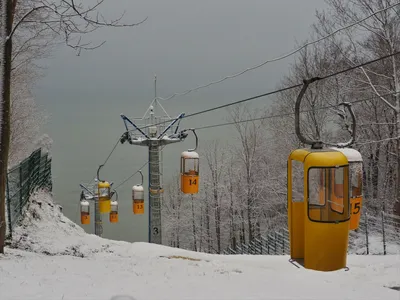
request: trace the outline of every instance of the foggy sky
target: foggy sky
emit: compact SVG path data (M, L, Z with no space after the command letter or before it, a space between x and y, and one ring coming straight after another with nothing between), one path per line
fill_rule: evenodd
M239 71L289 51L295 47L295 39L301 42L306 38L311 24L314 20L315 9L324 7L324 0L273 0L245 1L231 0L197 1L178 0L158 1L107 0L100 11L107 17L118 16L121 11L126 10L125 22L136 22L148 17L147 21L138 27L128 28L110 28L102 29L85 37L86 41L99 42L105 40L106 44L101 48L91 52L85 52L79 57L75 56L73 50L67 47L60 48L52 60L45 61L48 67L47 77L40 84L50 91L74 92L83 96L98 97L113 95L113 101L124 101L128 98L149 99L153 96L153 76L157 73L159 95L165 97L174 92L180 92ZM250 95L274 86L287 70L289 59L271 64L233 80L197 92L195 99L222 96L226 97ZM175 98L172 105L177 105L181 102L189 101L193 95L185 97ZM40 93L40 97L46 97L46 94Z
M158 96L163 97L214 81L290 51L296 47L296 41L301 42L308 37L310 26L315 20L315 9L325 8L324 0L262 0L258 1L216 0L212 1L166 0L160 1L107 0L100 11L107 17L117 16L126 9L125 22L138 22L148 17L147 21L138 27L128 28L105 28L85 37L85 41L101 42L106 39L106 44L97 50L83 53L78 57L70 47L59 47L52 58L42 62L47 66L46 75L39 83L35 90L36 100L51 115L50 122L43 130L53 138L53 175L56 200L61 203L67 216L76 221L79 192L79 183L91 180L119 137L125 130L119 113L123 113L129 117L142 117L154 96L153 77L157 73L158 83ZM292 58L269 64L255 71L182 97L177 97L161 103L172 116L182 112L189 113L271 91L287 71ZM117 184L138 169L147 159L146 148L124 144L119 146L103 170ZM122 202L122 206L127 205L126 217L122 214L120 224L104 227L105 235L132 241L146 240L146 230L132 231L131 227L146 226L146 219L132 218L128 202ZM168 182L179 167L179 156L182 151L193 147L192 140L168 146L164 151L164 182ZM182 128L195 127L225 122L226 111L222 110L182 120ZM215 139L233 142L233 129L227 126L199 132L199 150L203 149L206 142ZM130 187L138 178L132 178L120 193L120 199L130 199ZM263 98L250 103L255 107L267 106L272 98Z

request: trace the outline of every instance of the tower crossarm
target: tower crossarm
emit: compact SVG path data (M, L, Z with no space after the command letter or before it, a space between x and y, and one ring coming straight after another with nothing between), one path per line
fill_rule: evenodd
M126 122L128 122L137 130L142 134L145 138L150 139L150 137L138 127L127 117L125 115L121 114L121 118L123 119L125 126L128 132L128 128Z

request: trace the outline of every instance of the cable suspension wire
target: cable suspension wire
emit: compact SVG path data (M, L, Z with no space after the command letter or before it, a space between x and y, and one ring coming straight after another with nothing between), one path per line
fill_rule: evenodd
M310 42L305 43L304 45L295 49L288 53L272 59L266 61L262 63L246 69L238 73L231 75L225 77L219 80L211 82L207 84L199 86L195 88L184 91L185 92L175 93L170 96L166 98L157 97L157 99L166 101L171 99L177 96L183 96L200 89L208 87L239 76L250 71L257 69L269 63L278 61L284 59L293 55L299 52L303 49L309 46L320 42L335 35L340 32L355 26L376 15L380 13L393 8L400 5L400 2L397 3L376 11L360 20L344 26L338 29L327 35Z
M244 123L254 121L263 120L267 119L278 118L294 115L296 113L292 112L291 113L287 113L274 115L269 115L267 116L254 118L235 121L229 122L210 125L194 128L196 131L200 130L214 128L224 126L232 125L240 123ZM301 113L305 113L312 112L316 110L320 110L332 108L339 106L337 104L335 105L329 105L312 109L301 111L299 112ZM353 103L358 103L367 101L372 100L379 97L377 94L376 96L357 100L353 101L348 101L348 103L355 104ZM380 94L381 97L392 96L400 93L400 92L391 92L393 93L389 93L381 95Z
M136 171L127 178L114 188L114 190L115 190L120 187L124 184L135 175L139 173L149 162L148 160L144 165L143 165ZM160 152L165 148L165 144L164 147L163 145L159 151Z
M103 166L107 163L112 154L115 150L119 143L122 136L118 138L114 146L109 154L103 164Z
M118 145L122 136L118 138L110 153L108 155L103 164L103 166L107 163L113 153ZM91 185L96 178L98 176L96 176L90 181L89 185Z
M207 109L183 116L181 119L192 117L198 115L217 110L238 104L279 93L300 87L304 84L300 83L287 87L282 88L269 92L248 98L233 102ZM391 54L381 57L353 66L343 70L337 71L327 75L320 77L316 77L317 80L324 80L350 71L373 63L396 55L400 55L400 50ZM104 165L105 165L112 154L116 148L120 140L120 137L110 153L106 159ZM141 127L140 129L144 129L151 126L155 126L163 124L171 121L163 121L155 124L151 124L146 126ZM140 171L138 170L114 189L116 189L126 182L136 174ZM215 125L211 125L198 128L198 130L207 128L218 127ZM271 116L265 117L263 118L282 117L290 114L284 114L283 115ZM224 124L216 124L219 126L231 125L232 122ZM148 163L147 161L140 169L147 165ZM382 96L393 95L391 94L382 95ZM333 106L329 106L325 108L329 108ZM246 122L244 120L239 122ZM136 129L129 131L134 131L138 129ZM262 119L261 117L256 119ZM252 120L246 120L247 122ZM358 102L355 101L351 103Z
M133 177L134 175L138 174L140 170L146 166L149 162L148 160L144 165L143 165L136 171L134 173L124 180L118 185L114 188L114 190L118 189L120 187Z
M218 124L210 125L194 128L196 130L200 130L213 128L241 123L261 120L273 118L285 117L286 116L294 115L294 113L286 113L284 114L272 115L261 117L242 120L237 121ZM150 162L148 161L144 164L136 171L114 188L115 190L123 185L147 165ZM321 107L302 111L299 113L304 113L311 112L315 110L320 110L332 108L339 105L328 105ZM349 101L351 104L369 101L374 99L378 97L377 95L375 96L361 99L353 101ZM391 96L399 94L400 92L394 92L380 95L382 97ZM117 143L106 160L105 164L109 158L116 147ZM369 143L382 142L380 141L373 141ZM392 140L390 139L385 139L381 141ZM369 142L365 143L360 144L358 145L368 144ZM164 147L162 147L160 151L162 151Z
M379 143L388 141L397 140L398 140L398 137L394 137L392 138L388 138L380 140L374 141L361 142L357 142L354 144L361 146L374 143Z
M237 101L232 102L222 105L185 115L180 120L187 118L224 108L234 105L254 100L260 98L287 91L292 89L297 88L303 85L303 83L299 83L291 86L282 88L269 92L248 98ZM400 51L398 51L363 63L361 63L353 66L321 77L316 77L316 80L320 81L321 80L325 80L331 77L333 77L365 66L393 56L399 55ZM140 129L144 129L153 126L161 125L171 121L169 120L167 121L162 121L158 123L152 124L147 125L140 128ZM136 129L131 129L130 132L138 130Z

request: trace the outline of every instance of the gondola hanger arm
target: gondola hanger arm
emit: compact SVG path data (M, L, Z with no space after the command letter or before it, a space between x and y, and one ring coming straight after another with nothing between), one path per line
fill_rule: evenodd
M322 148L322 142L320 141L315 141L308 139L302 135L300 128L300 108L301 102L309 85L314 82L319 80L322 79L318 77L314 77L312 78L303 80L303 85L297 97L295 105L295 130L296 134L301 142L305 144L311 145L312 148Z

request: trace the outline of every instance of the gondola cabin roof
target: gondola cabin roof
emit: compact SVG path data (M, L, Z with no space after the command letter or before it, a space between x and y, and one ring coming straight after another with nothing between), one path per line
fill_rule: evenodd
M106 181L100 181L98 184L98 188L108 188L110 187L110 183Z
M331 149L341 152L346 156L348 161L351 162L362 162L363 160L362 156L360 152L354 149L350 148L341 148L331 147Z
M197 152L191 151L185 151L181 153L181 157L183 158L194 159L199 158L199 154Z
M322 167L331 167L348 165L348 161L346 157L342 152L331 149L297 149L292 151L288 159L299 161L309 166Z
M133 191L142 192L144 191L144 189L142 185L134 185L132 188Z

